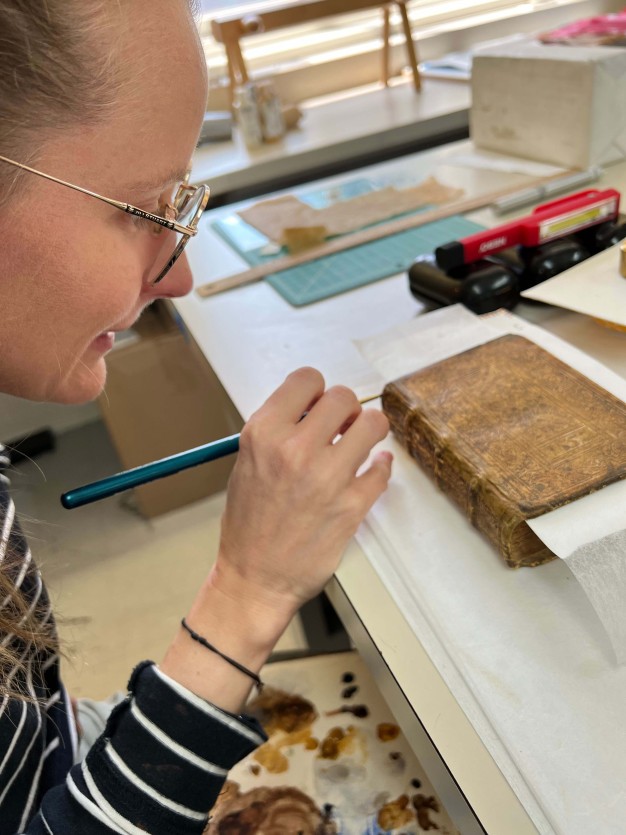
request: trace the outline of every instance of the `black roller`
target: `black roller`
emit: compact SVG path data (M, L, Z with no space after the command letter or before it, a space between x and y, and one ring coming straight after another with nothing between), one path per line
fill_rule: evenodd
M626 237L626 223L619 224L613 221L608 221L581 231L574 236L582 245L587 250L593 255L609 247L618 243Z
M536 248L528 249L520 248L520 255L526 266L521 282L521 290L526 289L544 281L576 265L590 256L589 251L573 238L561 238Z
M459 279L449 277L443 270L439 268L433 255L425 255L417 258L409 269L408 273L411 292L418 297L422 297L441 305L447 305L461 302L461 283Z
M452 277L438 267L434 255L426 255L418 258L409 269L409 283L411 291L419 300L426 300L441 305L461 303L476 313L486 313L503 307L510 309L519 301L518 278L512 271L496 261L482 260L460 270L455 270Z

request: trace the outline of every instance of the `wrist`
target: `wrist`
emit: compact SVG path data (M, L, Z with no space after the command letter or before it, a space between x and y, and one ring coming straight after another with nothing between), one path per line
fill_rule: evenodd
M215 654L234 668L253 681L259 692L263 689L263 683L258 674L228 656L213 645L203 636L190 627L186 619L182 617L181 625L187 634L202 647Z
M256 576L252 580L247 572L241 570L236 560L224 556L222 551L206 579L203 590L221 601L225 608L233 607L241 621L241 627L245 628L244 624L255 630L259 641L271 640L275 633L280 636L302 605L302 601L286 587L284 578L264 577L261 582Z
M289 622L289 616L275 612L263 605L255 605L240 595L233 597L229 584L227 592L211 574L200 590L185 618L190 628L216 649L217 653L208 649L195 639L181 626L160 665L164 672L204 699L232 713L240 713L255 680L237 668L237 664L257 675ZM234 665L222 657L236 661Z

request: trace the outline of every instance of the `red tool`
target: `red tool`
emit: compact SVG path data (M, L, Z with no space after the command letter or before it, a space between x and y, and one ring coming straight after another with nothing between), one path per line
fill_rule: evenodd
M476 233L465 238L442 245L435 250L436 261L440 268L447 271L469 264L494 253L518 245L534 247L603 222L616 219L619 212L620 193L613 189L590 189L536 207L531 214L494 228Z

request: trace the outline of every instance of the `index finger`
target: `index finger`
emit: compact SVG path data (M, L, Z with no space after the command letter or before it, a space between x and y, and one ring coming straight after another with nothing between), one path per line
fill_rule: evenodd
M289 374L285 380L266 401L259 411L268 414L274 414L295 425L302 417L317 401L323 395L325 388L324 378L320 372L310 367L303 367Z

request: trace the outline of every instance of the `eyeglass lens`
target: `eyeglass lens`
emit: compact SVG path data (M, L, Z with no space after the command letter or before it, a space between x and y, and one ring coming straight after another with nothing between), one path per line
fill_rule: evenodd
M149 279L149 284L154 284L161 280L180 255L190 237L174 230L164 230L159 237L162 241L158 256L154 263ZM184 193L176 207L177 211L176 221L181 225L195 228L205 203L206 188L200 187L191 193Z

